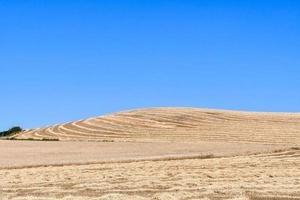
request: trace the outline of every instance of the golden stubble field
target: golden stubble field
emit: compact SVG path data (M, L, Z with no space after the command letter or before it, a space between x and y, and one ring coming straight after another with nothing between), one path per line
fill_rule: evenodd
M59 139L60 141L47 142L43 141L0 141L0 199L39 199L43 200L62 199L163 199L251 199L255 200L276 199L300 199L300 114L294 113L264 113L228 111L186 108L158 108L152 109L134 110L52 126L24 131L15 137L19 139Z

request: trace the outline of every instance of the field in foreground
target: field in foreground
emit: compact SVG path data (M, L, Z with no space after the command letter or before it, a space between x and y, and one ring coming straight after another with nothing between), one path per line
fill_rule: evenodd
M14 137L25 140L29 138L40 139L46 138L62 140L49 142L41 141L0 141L0 199L26 200L31 199L45 200L60 199L71 200L94 199L106 199L117 200L126 199L157 200L180 199L189 200L194 199L281 200L300 199L300 113L256 113L184 108L158 108L130 111L36 129L27 130Z
M221 158L201 159L186 159L158 161L146 161L123 163L114 163L64 166L56 166L16 169L8 169L0 170L0 178L1 176L0 189L3 199L71 199L154 199L159 199L163 200L172 199L241 199L259 200L274 199L284 200L293 199L300 199L300 150L294 149L289 150L249 156L241 156Z

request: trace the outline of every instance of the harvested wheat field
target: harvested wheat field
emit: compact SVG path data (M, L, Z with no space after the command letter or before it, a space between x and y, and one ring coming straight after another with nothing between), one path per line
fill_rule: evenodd
M0 199L12 199L16 200L39 199L43 200L62 199L94 199L154 199L168 200L175 199L195 200L200 199L243 199L255 200L276 199L281 200L300 199L300 113L266 113L214 110L190 108L153 108L122 112L43 128L27 130L16 135L14 139L57 139L61 141L0 141Z
M151 109L147 109L127 111L63 124L51 126L44 128L28 130L15 137L19 139L30 138L40 139L47 138L63 140L90 141L196 141L210 141L214 142L219 141L272 144L299 144L300 140L299 136L300 130L300 114L284 113L265 113L226 111L189 108L155 108Z

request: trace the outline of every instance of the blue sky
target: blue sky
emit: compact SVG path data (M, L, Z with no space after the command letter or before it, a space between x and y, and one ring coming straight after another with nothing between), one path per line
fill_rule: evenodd
M123 110L148 107L179 106L258 111L275 111L300 112L300 1L284 0L219 1L215 0L191 1L149 1L118 1L66 0L30 1L18 0L10 1L0 0L0 113L0 128L4 129L16 125L29 128L90 117Z

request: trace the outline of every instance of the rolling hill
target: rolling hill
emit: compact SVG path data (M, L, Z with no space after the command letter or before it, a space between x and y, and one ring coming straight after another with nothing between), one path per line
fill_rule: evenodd
M205 109L191 108L149 108L145 109L133 110L115 113L98 117L92 118L61 124L41 128L25 130L14 137L18 139L26 139L30 138L39 139L58 139L64 141L167 141L191 141L195 142L200 141L227 142L253 143L270 144L300 144L300 113L279 113L247 112Z

